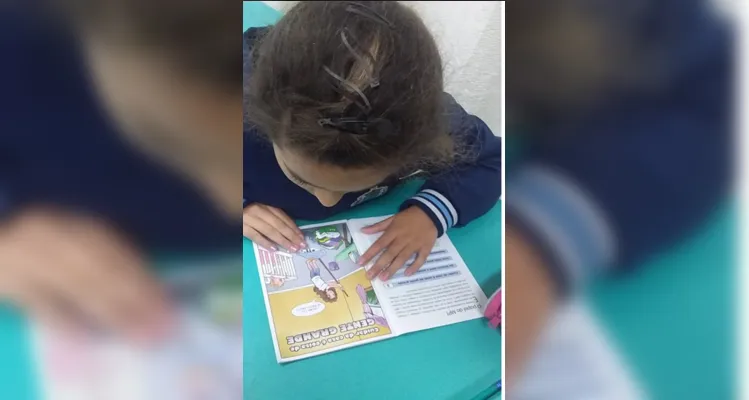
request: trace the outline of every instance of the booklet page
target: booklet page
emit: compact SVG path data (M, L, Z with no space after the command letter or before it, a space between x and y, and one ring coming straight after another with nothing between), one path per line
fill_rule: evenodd
M447 235L443 235L436 243L425 264L414 275L405 276L405 266L384 283L378 279L373 280L372 284L382 304L386 316L397 333L404 333L433 328L483 317L482 310L488 300ZM348 224L353 239L362 255L382 234L368 235L362 233L361 229L388 217L370 218L349 220ZM371 269L374 261L364 268ZM409 266L413 262L413 258L405 265Z

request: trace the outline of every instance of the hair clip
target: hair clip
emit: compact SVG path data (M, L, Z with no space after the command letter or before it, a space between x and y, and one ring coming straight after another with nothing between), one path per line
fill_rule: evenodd
M352 118L343 117L339 118L324 118L318 120L318 124L323 127L330 127L338 130L357 135L364 135L376 133L384 137L389 136L393 133L392 124L389 120L385 119L365 120L361 120L357 118Z
M373 56L369 52L365 52L365 54L369 59L369 63L365 60L363 55L352 46L347 37L346 32L350 35L355 38L348 29L344 27L340 33L341 39L344 45L354 56L358 61L364 65L369 65L373 66L375 64ZM366 70L366 72L370 80L369 85L370 89L379 86L379 80L374 76L374 72L373 68Z
M387 19L372 8L363 4L359 2L344 2L348 4L348 7L346 7L346 11L356 14L374 21L385 25L392 29L395 28L394 24Z

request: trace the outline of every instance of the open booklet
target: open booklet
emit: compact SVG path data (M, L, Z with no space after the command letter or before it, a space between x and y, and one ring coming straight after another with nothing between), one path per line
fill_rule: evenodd
M278 363L292 361L413 332L480 318L487 299L448 237L444 235L438 239L426 262L417 273L405 277L403 268L385 282L367 279L366 271L374 262L364 267L357 265L358 258L381 236L361 234L362 228L380 221L388 217L378 217L333 222L301 227L307 247L295 253L284 250L272 251L256 245L254 247Z
M178 400L191 399L242 400L243 369L242 357L242 269L238 262L184 267L166 277L167 287L180 306L174 335L149 348L138 347L117 339L97 334L69 337L38 324L32 324L31 329L39 373L42 398L49 400Z

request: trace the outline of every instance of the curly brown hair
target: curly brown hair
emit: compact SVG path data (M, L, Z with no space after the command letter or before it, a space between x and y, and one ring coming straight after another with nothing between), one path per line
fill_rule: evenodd
M336 302L338 300L338 296L337 291L333 288L329 288L325 290L321 290L316 287L313 287L314 292L324 301L328 303ZM332 299L328 297L326 292L330 290L336 296Z
M318 2L300 2L291 9L255 43L244 87L246 124L253 126L279 147L292 149L317 162L347 168L382 166L401 168L427 168L434 163L441 166L451 163L454 155L454 143L449 133L443 90L443 66L436 42L422 21L414 11L395 1L322 1Z

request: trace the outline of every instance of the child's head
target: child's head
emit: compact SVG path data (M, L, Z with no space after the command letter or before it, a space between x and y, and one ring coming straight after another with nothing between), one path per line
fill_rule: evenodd
M453 144L448 134L444 108L442 63L435 41L415 12L394 1L368 1L364 2L299 2L256 43L249 66L250 78L245 84L246 121L259 129L273 144L279 164L290 180L312 193L326 206L333 206L346 193L367 189L396 174L432 163L442 164L451 160Z
M313 287L314 292L324 301L328 303L336 302L338 299L337 291L333 288L330 288L323 290L318 289L317 287Z
M78 37L94 83L107 112L128 138L148 152L199 182L215 200L234 211L241 186L242 154L239 122L241 87L240 21L239 6L235 0L167 0L161 1L139 0L56 0L65 22Z

